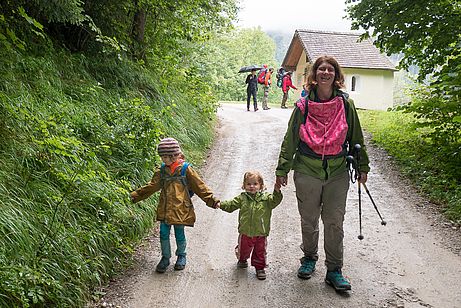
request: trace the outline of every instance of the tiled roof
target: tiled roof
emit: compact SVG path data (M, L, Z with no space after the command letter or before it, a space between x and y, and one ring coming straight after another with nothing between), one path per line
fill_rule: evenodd
M314 62L319 56L328 55L334 57L342 67L355 68L367 68L391 70L396 70L391 61L375 47L370 39L359 41L360 35L354 33L332 32L309 30L297 29L292 42L298 38L307 54L310 62Z

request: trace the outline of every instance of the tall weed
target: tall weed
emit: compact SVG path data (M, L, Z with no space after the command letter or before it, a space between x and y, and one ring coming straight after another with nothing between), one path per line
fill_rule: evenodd
M148 232L155 220L156 196L138 205L130 204L128 192L150 180L154 166L160 162L155 150L159 139L165 136L173 136L181 142L188 160L199 163L212 138L211 130L216 103L206 83L198 76L173 73L162 75L154 68L135 64L129 61L72 55L62 50L39 57L17 54L0 58L0 70L3 74L0 83L0 237L5 240L0 241L0 307L68 307L83 306L90 296L91 289L105 281L128 262L134 246Z

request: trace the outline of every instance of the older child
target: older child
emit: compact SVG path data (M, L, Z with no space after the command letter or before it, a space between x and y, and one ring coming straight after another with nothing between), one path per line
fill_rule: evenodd
M184 230L184 226L193 226L195 222L196 218L194 210L189 193L189 189L199 196L209 207L216 208L218 201L210 190L191 166L185 164L179 144L174 138L166 138L161 140L157 148L158 153L164 163L155 172L150 182L130 194L131 198L134 203L138 202L147 198L159 190L160 194L157 210L157 220L161 222L160 227L160 240L162 257L155 270L160 273L164 273L169 265L171 256L170 237L171 226L173 225L175 234L177 248L176 252L177 260L174 267L175 270L184 270L186 263L186 239Z
M251 265L255 267L256 271L256 277L260 280L266 279L266 274L264 269L266 266L266 251L267 239L270 229L270 222L272 211L282 201L282 194L280 190L280 185L275 185L273 194L262 192L265 188L263 179L260 173L255 171L245 172L242 187L245 191L231 200L221 202L218 206L223 210L227 212L232 212L239 209L239 225L238 229L239 233L238 245L236 248L236 252L238 260L237 266L241 268L248 267L247 259L251 256Z

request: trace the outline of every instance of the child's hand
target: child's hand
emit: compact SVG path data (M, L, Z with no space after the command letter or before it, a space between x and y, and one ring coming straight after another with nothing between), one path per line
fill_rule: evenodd
M280 192L282 184L281 186L281 184L276 182L274 185L274 191L279 192Z
M213 206L214 209L219 209L220 207L220 201L217 201Z

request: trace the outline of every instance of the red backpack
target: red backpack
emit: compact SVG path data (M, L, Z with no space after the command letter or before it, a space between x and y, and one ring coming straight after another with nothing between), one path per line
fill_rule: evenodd
M257 80L259 84L265 84L265 80L267 69L262 69L258 75L258 76Z

